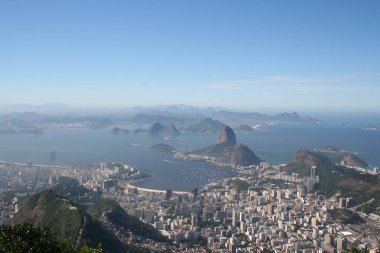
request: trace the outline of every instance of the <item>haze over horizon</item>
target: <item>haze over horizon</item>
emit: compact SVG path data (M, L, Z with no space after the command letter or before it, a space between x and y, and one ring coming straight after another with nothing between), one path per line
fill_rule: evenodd
M164 104L186 104L204 107L217 106L247 111L325 111L380 112L380 33L378 27L380 20L380 1L320 1L316 2L294 1L242 1L238 3L226 1L122 1L104 2L70 0L59 2L38 0L34 1L1 1L0 6L0 28L3 35L0 41L0 86L3 96L1 104L28 104L61 103L79 107L106 107L119 108L137 106L152 106Z

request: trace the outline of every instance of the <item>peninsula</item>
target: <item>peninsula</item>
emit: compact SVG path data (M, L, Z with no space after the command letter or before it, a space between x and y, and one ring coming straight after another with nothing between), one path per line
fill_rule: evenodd
M150 148L157 152L168 154L172 154L173 158L179 159L192 160L203 160L215 164L219 166L237 168L242 167L246 167L258 165L263 161L250 149L246 146L237 142L235 134L233 130L228 126L224 126L221 130L218 137L217 144L207 147L203 149L186 152L178 152L172 147L168 145L164 144L159 144Z

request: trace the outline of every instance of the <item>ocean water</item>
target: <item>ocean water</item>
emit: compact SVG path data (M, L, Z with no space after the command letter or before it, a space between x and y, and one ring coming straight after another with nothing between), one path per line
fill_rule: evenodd
M150 150L150 146L163 142L183 151L202 148L216 143L217 135L209 135L189 133L184 133L177 138L166 140L156 137L152 137L131 133L124 135L112 135L109 129L94 130L84 129L56 129L45 131L44 135L36 137L29 135L0 135L0 160L15 162L32 162L36 164L49 164L49 157L52 152L56 152L56 159L55 164L80 166L107 161L118 161L148 170L157 176L154 180L138 183L139 186L158 189L191 190L196 187L200 187L211 181L228 177L234 174L231 170L221 168L199 161L190 161L174 160L169 157L155 153ZM237 133L237 140L251 148L259 157L271 163L286 163L297 150L302 148L311 149L328 145L335 146L341 149L357 153L372 166L380 166L380 131L367 131L356 125L343 126L329 123L315 125L311 124L291 123L293 124L283 124L265 125L258 131L253 131L248 134Z

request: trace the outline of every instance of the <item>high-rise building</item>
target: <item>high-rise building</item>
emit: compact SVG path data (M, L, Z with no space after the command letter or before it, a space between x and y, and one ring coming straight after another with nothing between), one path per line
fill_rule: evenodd
M312 165L311 170L310 176L313 178L315 178L317 174L317 166L313 166Z
M193 201L195 202L197 200L198 192L198 188L194 188L193 193Z
M352 198L346 198L346 207L349 208L352 206L353 200Z
M197 226L198 222L198 218L197 214L193 213L191 215L191 225L193 226Z
M267 207L267 211L268 215L273 215L274 211L274 206L272 204L268 204Z
M341 237L337 238L337 251L338 253L343 252L347 249L347 240L344 238Z
M326 235L325 233L324 239L324 243L330 245L334 245L334 239L332 235L328 233Z
M233 209L232 216L232 226L235 227L237 226L237 214L235 209Z
M168 200L172 198L172 193L173 195L172 189L168 189L167 188L166 193L165 199Z
M346 206L346 199L344 198L340 198L339 201L339 208L345 208Z

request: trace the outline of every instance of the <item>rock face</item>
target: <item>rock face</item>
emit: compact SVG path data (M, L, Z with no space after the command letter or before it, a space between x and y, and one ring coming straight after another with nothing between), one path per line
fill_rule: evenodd
M218 144L225 143L231 144L233 145L237 144L236 139L235 133L234 132L229 126L225 126L220 132L218 138Z

